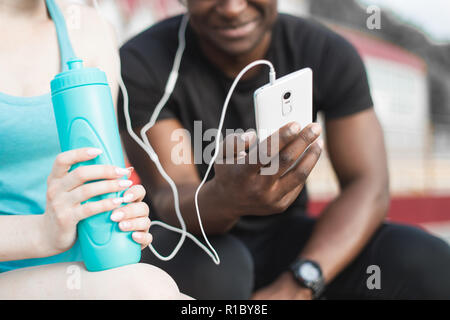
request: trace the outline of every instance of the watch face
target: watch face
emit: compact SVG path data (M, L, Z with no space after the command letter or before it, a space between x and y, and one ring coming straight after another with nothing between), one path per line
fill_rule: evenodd
M319 272L316 267L312 264L308 262L305 263L300 266L300 268L299 273L301 277L307 281L313 281L317 280L320 276Z

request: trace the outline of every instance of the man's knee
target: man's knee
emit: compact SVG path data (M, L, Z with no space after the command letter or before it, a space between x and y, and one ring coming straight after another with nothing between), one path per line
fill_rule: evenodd
M220 255L221 263L220 265L216 267L217 272L211 272L212 284L217 286L217 288L221 288L222 292L215 292L213 299L234 299L241 300L250 298L253 290L254 282L254 270L253 259L249 250L240 240L233 236L228 235L222 237L217 243L218 254Z
M225 235L221 236L210 236L209 240L220 257L220 264L216 265L212 260L210 256L190 240L186 240L179 252L171 261L161 261L150 252L144 252L141 262L153 264L161 268L171 275L175 280L181 292L185 293L197 299L246 299L250 297L253 286L253 261L249 251L240 240L230 235ZM179 239L179 235L165 230L159 230L153 235L156 242L155 249L162 254L167 255L171 251L167 248L173 249Z
M383 246L378 249L383 254L386 268L393 268L394 272L390 272L391 281L405 282L405 286L401 293L406 298L435 299L450 299L450 248L448 244L441 239L434 236L425 231L418 228L408 226L392 225L383 238ZM382 276L385 269L381 268Z

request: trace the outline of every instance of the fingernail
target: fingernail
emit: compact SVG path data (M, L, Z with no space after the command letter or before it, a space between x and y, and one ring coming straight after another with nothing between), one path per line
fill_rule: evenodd
M136 232L135 232L132 234L133 238L138 239L142 239L142 235L140 233Z
M311 130L315 135L319 135L321 132L321 126L318 124L314 124L311 126Z
M119 223L119 227L122 229L127 229L130 225L131 224L127 221L123 221Z
M87 154L90 156L93 156L101 154L103 151L101 149L95 148L90 148L87 150Z
M248 154L244 151L240 151L242 152L239 152L237 157L240 158L244 157Z
M295 122L289 126L289 130L291 135L295 135L299 133L301 129L300 125L296 122Z
M122 198L114 198L113 201L113 203L118 204L123 203L124 199Z
M122 187L128 187L132 185L130 184L134 183L130 180L120 180L119 182L119 186Z
M128 168L126 169L118 167L116 168L115 169L115 170L117 174L117 175L121 176L126 175L128 175L130 171L129 172Z
M111 215L110 219L111 217L111 220L116 221L118 221L123 218L124 214L123 212L119 211L115 212Z
M126 195L122 198L124 198L124 202L127 203L131 202L133 200L134 196L135 195L131 193Z
M322 149L323 149L324 143L323 139L319 139L318 142L319 147Z

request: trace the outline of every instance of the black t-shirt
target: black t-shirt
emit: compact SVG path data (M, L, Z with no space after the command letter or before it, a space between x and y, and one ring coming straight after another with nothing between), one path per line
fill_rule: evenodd
M330 30L314 21L288 15L280 14L273 28L273 36L265 58L273 63L278 78L308 66L313 70L313 94L314 120L319 112L323 112L326 119L343 117L373 107L366 74L361 58L349 42ZM181 15L161 22L144 31L126 43L120 50L123 78L128 91L130 112L133 128L140 128L148 122L152 113L163 94L168 77L171 70L178 45L178 31L181 20ZM206 58L200 48L194 31L188 26L186 33L186 47L182 60L177 84L171 97L157 119L177 118L191 134L192 144L194 140L194 121L201 121L202 131L218 127L220 116L225 98L234 79L229 78ZM260 68L260 72L250 79L241 80L231 99L225 119L223 135L226 129L255 129L253 94L255 90L268 82L268 68ZM295 207L304 212L307 204L307 195L305 187L291 207ZM196 159L197 168L202 178L208 165L201 159ZM122 98L119 102L119 124L121 128L125 128L122 106ZM204 141L203 149L212 142ZM214 174L212 170L208 178L212 178Z

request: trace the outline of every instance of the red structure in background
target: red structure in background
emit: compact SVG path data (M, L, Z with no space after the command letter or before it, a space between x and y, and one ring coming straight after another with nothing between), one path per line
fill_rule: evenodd
M333 29L349 41L356 49L362 57L370 56L387 61L397 62L417 69L423 72L426 72L427 66L424 60L412 53L397 45L370 35L363 32L341 26L333 25Z
M417 197L396 197L391 200L391 204L388 216L389 221L405 223L415 225L420 225L424 223L450 221L450 197L440 196L419 196ZM327 205L330 201L310 201L308 208L308 211L311 216L317 217ZM135 170L130 178L134 184L140 184L140 179Z
M396 197L392 198L389 212L387 217L389 221L405 223L419 226L425 223L450 221L450 197L438 196L420 196L418 197ZM313 216L317 217L327 205L330 201L314 201L309 203L308 211Z

